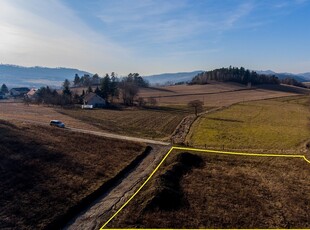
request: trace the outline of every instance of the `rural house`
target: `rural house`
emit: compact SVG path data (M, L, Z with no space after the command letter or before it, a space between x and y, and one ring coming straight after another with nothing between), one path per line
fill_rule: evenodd
M30 90L30 89L25 87L21 87L19 88L13 88L10 90L10 94L15 97L22 96L23 96L29 92Z
M83 101L84 105L88 105L93 107L94 108L101 108L106 106L106 101L102 98L96 94L92 92L91 92L84 96L84 97Z

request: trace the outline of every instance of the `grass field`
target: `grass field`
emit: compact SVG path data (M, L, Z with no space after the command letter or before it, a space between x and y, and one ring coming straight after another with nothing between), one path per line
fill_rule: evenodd
M61 129L25 124L17 122L11 123L0 120L0 198L0 229L42 229L77 203L86 196L98 189L103 183L112 178L140 154L144 151L145 147L141 144L115 140L90 135L68 132Z
M308 178L310 171L309 163L301 159L292 158L258 157L222 155L218 154L190 152L190 153L178 152L174 150L159 170L138 194L106 227L111 228L310 228L309 218L310 186Z
M102 130L114 133L140 137L159 139L168 139L182 119L187 115L194 112L185 106L177 107L161 107L146 109L136 109L138 108L122 110L106 110L102 109L94 110L68 109L57 110L63 114L90 124Z
M204 115L197 120L193 125L187 139L191 146L205 146L217 149L224 147L227 149L247 149L256 150L260 152L268 151L281 150L288 152L297 152L305 150L306 143L309 139L310 135L309 124L309 106L307 97L291 97L287 98L283 98L241 103L211 114Z

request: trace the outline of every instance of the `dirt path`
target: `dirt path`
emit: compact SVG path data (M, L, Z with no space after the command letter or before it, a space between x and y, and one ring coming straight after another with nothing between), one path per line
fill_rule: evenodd
M68 127L67 129L71 131L85 133L111 138L124 140L131 141L140 142L149 144L162 145L167 146L171 144L168 142L157 141L149 139L139 138L135 137L125 136L117 134L108 133L100 131L95 131L80 129Z
M114 213L121 207L138 188L152 172L166 153L169 150L170 146L164 146L152 145L153 150L149 154L133 171L128 174L128 176L122 179L117 186L108 191L100 197L85 210L72 220L67 225L64 229L70 229L74 230L85 229L99 229L112 215Z

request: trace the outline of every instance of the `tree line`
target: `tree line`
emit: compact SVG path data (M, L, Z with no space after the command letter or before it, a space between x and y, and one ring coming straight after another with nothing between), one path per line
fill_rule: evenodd
M287 78L281 79L281 83L284 84L291 85L304 88L308 88L306 85L301 82L300 82L295 79L290 77L285 77Z
M115 99L115 98L119 98L120 94L124 105L131 106L133 105L140 88L149 86L148 82L143 79L138 73L132 73L128 74L128 76L120 78L116 76L117 75L113 71L111 75L107 74L102 78L95 74L94 76L85 75L81 78L76 74L73 81L72 84L67 78L63 83L62 88L62 92L60 93L47 87L42 87L37 91L36 96L36 102L41 103L57 105L82 104L84 96L89 93L95 93L99 96L103 98L108 104L113 104ZM85 90L87 91L83 90L81 95L71 92L71 84L76 87L80 85L89 87ZM98 82L99 84L96 83L96 88L94 91L93 88L94 82ZM141 105L141 97L136 101Z
M209 80L213 80L225 82L232 81L230 82L235 82L243 84L248 84L249 82L254 85L261 84L280 84L280 80L275 75L271 75L259 74L257 72L248 70L243 67L240 68L236 67L231 67L231 66L228 68L222 68L204 72L200 73L193 78L190 84L207 84Z

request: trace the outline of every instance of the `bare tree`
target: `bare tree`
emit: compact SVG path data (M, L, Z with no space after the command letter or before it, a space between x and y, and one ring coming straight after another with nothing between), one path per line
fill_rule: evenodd
M139 97L137 100L139 107L141 107L145 106L146 103L144 99L145 98Z
M148 100L148 104L152 106L156 106L157 105L157 101L156 98L152 97L149 97Z
M203 102L199 100L193 100L192 102L191 100L188 104L188 106L194 108L195 112L195 115L198 116L198 113L203 111Z
M139 89L138 85L134 82L130 76L123 78L119 86L121 91L123 102L126 105L132 106L135 98L139 91Z

